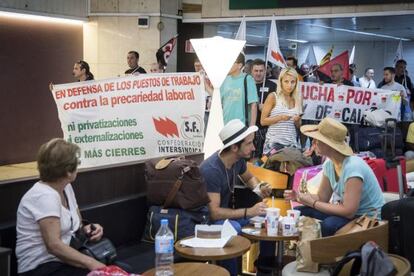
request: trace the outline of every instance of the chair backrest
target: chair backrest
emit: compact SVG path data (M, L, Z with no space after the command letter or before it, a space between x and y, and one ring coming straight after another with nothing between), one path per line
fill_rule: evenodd
M288 175L260 167L254 165L248 162L247 165L247 170L251 173L257 178L262 181L269 183L272 187L272 189L288 189L288 182L289 178ZM272 202L271 198L265 199L266 204L270 207L276 207L280 209L280 213L282 216L286 216L287 212L290 208L290 203L284 199L278 198Z
M369 229L353 233L336 235L317 239L310 241L311 253L312 261L322 264L328 264L335 263L338 257L344 256L347 252L360 249L362 245L369 241L374 241L386 252L388 252L388 221L381 221L379 225Z
M288 176L289 175L278 172L270 170L260 167L256 166L249 162L247 164L247 168L250 173L251 173L257 178L262 181L269 183L272 187L274 189L286 189L288 186Z

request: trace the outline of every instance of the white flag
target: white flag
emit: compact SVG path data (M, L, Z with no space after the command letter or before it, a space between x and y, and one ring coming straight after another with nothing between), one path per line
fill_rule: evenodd
M305 63L309 65L317 65L318 63L316 59L316 57L314 51L313 45L309 46L309 47L307 56L305 60Z
M246 41L246 25L245 16L243 16L243 17L240 24L239 28L234 39L238 40L242 40Z
M353 64L354 62L355 50L355 46L354 44L349 58L349 64Z
M267 61L268 61L280 67L284 68L286 67L286 63L280 50L278 39L276 23L276 19L272 18L271 26L270 30L268 46L267 55Z
M402 40L400 40L395 54L394 61L394 65L398 60L403 59L403 53Z

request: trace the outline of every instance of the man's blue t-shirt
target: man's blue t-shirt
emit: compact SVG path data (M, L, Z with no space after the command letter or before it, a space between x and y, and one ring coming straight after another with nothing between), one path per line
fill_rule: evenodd
M234 190L234 186L238 180L238 175L241 175L247 171L246 161L242 159L236 162L230 169L226 169L224 165L217 152L208 158L201 163L200 168L201 174L205 181L207 188L207 192L212 193L220 193L220 208L231 208L231 198L232 190Z
M243 122L245 122L245 100L244 79L246 74L242 73L235 77L228 75L224 81L220 89L221 99L222 104L223 108L223 114L224 124L234 119L239 119ZM252 76L247 75L246 81L247 87L247 98L248 104L258 102L258 98L256 85L254 80ZM248 111L249 113L249 122L251 117L250 111L251 109L249 105Z
M375 208L378 212L378 217L380 217L381 209L384 204L384 198L379 184L375 175L372 170L364 160L356 156L351 156L344 159L342 167L342 174L338 180L336 181L334 165L331 159L324 163L323 168L323 174L329 179L331 187L336 197L341 201L343 201L345 186L346 183L349 178L356 177L361 179L363 183L359 206L357 210L356 215L360 216L366 213L373 215L373 212L369 209Z

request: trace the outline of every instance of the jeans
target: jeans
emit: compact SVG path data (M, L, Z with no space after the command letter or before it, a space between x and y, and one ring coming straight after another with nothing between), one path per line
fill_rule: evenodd
M348 223L348 222L352 220L344 217L342 217L333 215L329 215L307 206L301 206L294 208L296 209L300 211L301 211L301 215L310 217L321 220L321 229L322 237L331 236L335 234L335 232L341 228Z
M238 272L238 269L237 258L232 258L234 259L230 259L221 261L217 261L217 265L218 265L228 270L231 276L237 276ZM274 256L275 254L275 244L276 243L272 242L261 241L260 244L260 254L259 258L264 257ZM237 232L239 234L241 233L241 229L249 223L249 219L239 219L235 220L228 220ZM223 224L225 220L218 220L220 221L215 221L214 224L219 225Z

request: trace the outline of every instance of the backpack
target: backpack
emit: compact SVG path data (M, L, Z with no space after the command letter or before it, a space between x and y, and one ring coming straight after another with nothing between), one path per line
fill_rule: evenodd
M380 249L378 245L374 241L369 241L362 246L361 250L353 251L348 253L335 265L334 270L331 275L334 276L338 276L341 271L345 265L352 260L354 260L351 269L351 276L357 275L366 276L392 276L397 274L397 271L394 266L392 262L386 253Z

